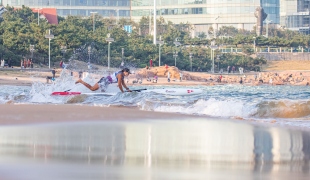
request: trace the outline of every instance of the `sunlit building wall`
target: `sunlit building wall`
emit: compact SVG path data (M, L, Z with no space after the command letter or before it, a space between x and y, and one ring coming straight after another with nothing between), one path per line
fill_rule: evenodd
M33 8L56 8L59 16L77 15L80 16L90 16L92 12L96 12L104 17L117 17L121 18L130 17L130 0L2 0L2 4L5 6L8 5L16 7L21 7L24 5Z
M214 29L218 29L222 26L233 26L240 29L252 30L256 22L256 18L254 14L256 7L262 6L268 14L268 20L275 24L279 24L280 20L279 9L280 7L279 0L157 0L156 16L161 16L165 19L177 24L190 22L189 23L194 25L195 35L205 32L212 26ZM132 0L131 17L134 21L139 21L144 16L149 16L153 14L153 0Z
M281 18L281 25L282 27L287 29L301 32L307 34L309 34L310 16L309 12L310 8L310 1L308 0L281 0L281 10L280 14Z

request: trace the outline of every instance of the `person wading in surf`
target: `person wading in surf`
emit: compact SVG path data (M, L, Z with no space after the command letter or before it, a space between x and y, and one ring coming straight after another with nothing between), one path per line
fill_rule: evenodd
M95 91L99 89L100 88L102 92L105 92L108 87L108 85L114 83L118 83L118 86L122 93L123 91L124 93L123 86L128 92L132 92L126 85L124 81L124 77L129 75L130 74L131 74L129 69L128 68L124 68L123 70L116 72L111 75L106 77L102 77L97 83L92 86L80 79L76 81L76 84L80 83L82 84L92 91Z

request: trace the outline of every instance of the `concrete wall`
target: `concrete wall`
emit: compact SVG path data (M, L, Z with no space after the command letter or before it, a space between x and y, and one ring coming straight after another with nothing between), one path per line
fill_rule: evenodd
M284 53L257 53L258 58L259 57L263 57L268 60L270 61L283 60L310 60L310 53L307 52L303 53L294 53L286 52Z

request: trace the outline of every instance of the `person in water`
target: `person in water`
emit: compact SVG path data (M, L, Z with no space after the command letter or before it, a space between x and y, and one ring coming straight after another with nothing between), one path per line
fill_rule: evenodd
M128 68L124 68L124 69L118 72L116 72L111 75L106 77L102 77L97 83L92 86L80 79L77 82L76 80L76 84L80 83L87 87L89 89L93 91L95 91L99 89L100 87L101 91L105 92L109 84L114 83L118 83L118 86L122 93L123 91L124 93L123 86L128 92L132 92L131 91L126 85L124 81L124 77L129 75L130 74L131 74L129 69Z

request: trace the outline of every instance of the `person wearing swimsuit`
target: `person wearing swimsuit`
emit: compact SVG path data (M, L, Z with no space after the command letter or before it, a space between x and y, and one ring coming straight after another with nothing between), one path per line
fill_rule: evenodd
M76 81L76 84L80 83L92 91L95 91L99 89L100 88L102 92L105 92L108 87L108 85L114 83L118 83L118 86L122 93L123 91L124 93L123 86L128 92L132 92L131 91L126 85L124 81L124 77L129 75L130 74L131 74L129 69L128 68L124 68L124 69L118 72L116 72L111 75L106 77L102 77L97 83L92 86L89 84L80 79Z

